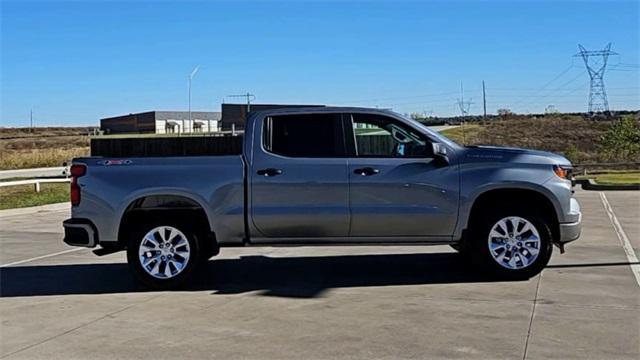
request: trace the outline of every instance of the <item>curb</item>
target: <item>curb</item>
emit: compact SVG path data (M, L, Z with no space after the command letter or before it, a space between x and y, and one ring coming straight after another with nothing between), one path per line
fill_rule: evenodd
M586 179L582 180L576 180L576 183L580 184L583 190L600 190L604 191L609 190L640 190L640 184L628 184L612 185L598 184L591 179Z
M0 210L0 217L29 214L36 213L42 211L51 211L68 210L70 213L71 206L69 202L64 202L62 203L57 203L38 206Z

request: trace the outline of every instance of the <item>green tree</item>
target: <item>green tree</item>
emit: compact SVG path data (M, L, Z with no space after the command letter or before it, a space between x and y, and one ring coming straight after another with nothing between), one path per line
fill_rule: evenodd
M570 160L573 164L574 163L579 161L579 151L576 145L574 144L570 144L563 152L566 158Z
M600 138L600 149L605 158L610 160L637 161L640 154L640 121L630 116L626 116L612 124L605 135Z
M501 108L497 110L497 114L502 117L504 118L510 116L514 115L514 114L510 109L506 108Z

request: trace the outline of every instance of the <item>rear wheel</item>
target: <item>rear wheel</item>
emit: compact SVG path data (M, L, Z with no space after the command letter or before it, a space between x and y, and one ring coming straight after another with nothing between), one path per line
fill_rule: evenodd
M552 253L552 237L549 225L543 218L537 215L517 210L506 210L504 211L496 211L483 216L482 220L475 223L472 232L473 236L471 243L472 256L477 264L478 263L500 277L513 278L529 278L539 274L549 261Z
M168 289L178 287L186 282L197 266L200 261L200 251L196 233L183 224L164 221L141 226L138 231L134 231L129 239L127 249L127 258L130 269L137 280L154 289Z

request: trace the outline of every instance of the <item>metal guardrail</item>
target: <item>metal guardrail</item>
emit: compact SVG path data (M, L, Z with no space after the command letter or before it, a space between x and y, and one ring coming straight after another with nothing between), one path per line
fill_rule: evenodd
M612 167L627 166L631 166L640 167L640 162L616 162L614 163L580 163L574 164L574 167Z
M574 164L574 174L579 174L584 175L602 173L608 170L624 170L635 171L640 170L640 162L620 162L616 163L590 163Z
M25 179L48 178L52 178L66 176L68 175L68 167L61 166L59 167L29 168L25 169L0 170L0 179Z
M27 185L34 184L34 192L40 192L41 189L40 184L43 183L68 183L72 180L69 178L43 178L39 179L34 179L20 180L12 181L0 182L0 187L4 187L20 185Z

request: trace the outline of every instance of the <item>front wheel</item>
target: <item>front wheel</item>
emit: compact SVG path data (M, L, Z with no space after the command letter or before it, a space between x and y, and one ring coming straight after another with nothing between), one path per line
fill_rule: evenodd
M476 223L472 232L473 257L499 277L523 279L532 277L540 273L549 262L552 252L552 236L547 222L540 216L515 210L516 211L504 211L487 214L482 221Z
M195 232L190 231L185 225L167 222L163 222L141 226L138 231L134 231L129 240L127 250L127 258L130 269L137 280L154 289L168 289L180 286L188 279L199 263L199 247Z

